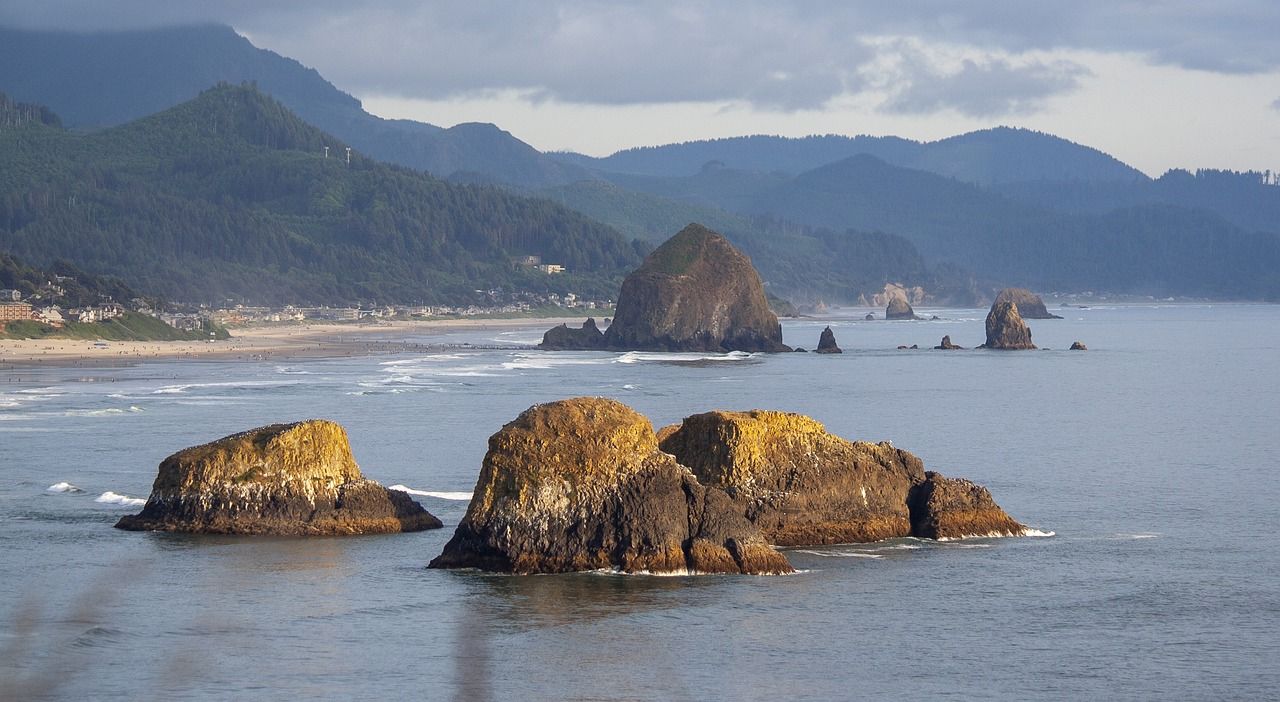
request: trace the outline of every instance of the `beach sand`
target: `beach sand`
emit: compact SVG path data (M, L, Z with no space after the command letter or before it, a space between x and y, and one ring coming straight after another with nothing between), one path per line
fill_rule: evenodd
M330 357L429 350L435 347L404 341L407 336L461 329L546 329L562 323L579 326L586 317L558 318L476 319L406 321L386 321L358 324L336 324L332 323L261 325L232 329L230 339L218 341L118 341L102 342L62 339L0 340L0 371L40 365L60 365L93 367L125 365L147 360L176 358L238 360L284 359L306 357Z

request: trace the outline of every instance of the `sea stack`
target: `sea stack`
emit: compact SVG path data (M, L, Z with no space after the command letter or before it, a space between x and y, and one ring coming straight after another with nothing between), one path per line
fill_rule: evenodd
M913 309L905 297L899 296L894 296L890 300L886 308L885 318L888 320L911 320L915 319L915 314Z
M820 336L819 342L815 352L822 354L841 354L842 350L837 344L832 329L828 326L826 326Z
M701 486L692 473L661 450L649 420L619 402L601 398L577 398L533 406L492 436L468 511L441 555L431 562L430 568L472 568L518 574L570 572L608 569L626 572L775 574L793 571L784 556L773 549L723 490Z
M986 488L964 479L948 478L934 472L926 472L924 482L914 488L910 497L910 507L913 535L920 538L939 539L959 538L969 536L1018 536L1026 533L1026 528L1008 516L994 501Z
M1061 319L1062 317L1053 314L1048 311L1041 297L1026 289L1020 288L1005 288L998 293L995 299L995 303L1006 302L1011 302L1017 305L1020 315L1025 319Z
M963 347L953 344L949 335L944 335L939 345L935 347L935 349L942 350L958 350L963 349Z
M373 481L364 479L352 455L345 429L332 421L310 420L291 424L278 424L247 431L175 453L161 463L149 498L140 514L122 518L115 527L128 530L152 530L220 534L332 535L387 533L439 528L443 524L404 493L389 490Z
M1024 350L1037 348L1032 342L1031 331L1020 316L1017 304L1009 301L994 302L985 322L986 336L985 348L1007 350Z
M1086 345L1082 342L1077 340L1073 342L1069 348L1069 350L1078 351L1084 351L1088 350Z
M551 350L593 350L605 348L605 336L598 328L594 318L588 318L580 329L572 329L566 324L562 324L547 331L544 336L539 348Z
M762 283L750 260L719 234L697 224L690 224L655 250L624 280L612 324L604 334L604 347L612 350L781 352L791 350L782 343L781 325L768 303Z

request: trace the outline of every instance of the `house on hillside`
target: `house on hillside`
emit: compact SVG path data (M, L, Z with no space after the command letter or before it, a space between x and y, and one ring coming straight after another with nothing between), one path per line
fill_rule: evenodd
M22 294L19 290L13 289L0 289L0 301L11 301L16 302L22 300Z

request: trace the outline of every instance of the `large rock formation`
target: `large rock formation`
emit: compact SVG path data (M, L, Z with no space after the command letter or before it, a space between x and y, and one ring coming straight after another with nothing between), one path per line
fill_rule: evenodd
M402 532L441 527L441 522L402 492L389 491L377 483L363 478L351 452L345 431L338 423L322 420L311 420L292 424L278 424L251 430L175 453L162 461L150 496L140 514L122 518L116 525L120 529L236 534L327 535Z
M913 489L910 499L912 533L919 538L944 539L971 536L1016 536L1026 533L1026 527L1013 520L995 503L987 489L966 479L948 478L934 472L927 472L925 481Z
M1021 288L1005 288L998 293L994 303L1009 302L1016 304L1021 315L1025 319L1061 319L1062 317L1053 314L1048 311L1042 299L1037 295L1028 290Z
M852 442L828 433L820 423L803 415L757 410L746 412L713 412L687 417L676 431L664 429L661 447L689 467L703 484L724 489L773 544L796 546L870 541L912 535L929 538L1000 533L1021 533L1021 528L992 502L984 489L967 502L953 498L954 485L973 485L965 481L949 481L933 473L925 474L920 458L885 443Z
M594 318L588 318L580 329L572 329L565 323L546 331L539 347L550 350L593 350L605 348L605 335L598 329Z
M905 297L894 297L890 299L886 308L886 319L889 320L915 319L915 314L913 309Z
M782 342L781 326L769 306L760 278L748 258L736 249L722 236L700 225L690 224L651 253L640 267L624 279L614 320L604 336L606 348L615 350L776 352L789 350Z
M509 573L546 573L609 569L631 572L782 573L792 571L784 556L773 550L723 490L705 487L670 455L660 450L649 420L616 401L598 398L578 398L533 406L492 436L469 510L441 555L429 564L434 568L471 567Z
M1008 350L1036 349L1032 342L1031 331L1020 316L1017 304L1007 301L994 303L985 321L986 337L985 348Z
M816 349L816 353L827 354L838 354L842 353L842 349L837 345L832 329L827 325L821 334L818 345Z

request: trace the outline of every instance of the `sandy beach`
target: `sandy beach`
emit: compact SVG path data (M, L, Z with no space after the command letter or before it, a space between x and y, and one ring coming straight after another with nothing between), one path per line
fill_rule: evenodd
M146 360L179 358L200 359L250 360L361 355L433 349L433 346L405 341L407 336L458 329L475 330L525 328L545 329L562 323L581 324L586 317L565 317L561 318L475 319L406 321L385 321L363 324L336 324L332 323L261 325L232 329L230 339L218 341L120 341L100 342L64 339L0 340L0 371L40 365L62 365L95 367L131 364Z

